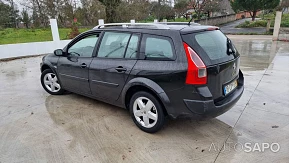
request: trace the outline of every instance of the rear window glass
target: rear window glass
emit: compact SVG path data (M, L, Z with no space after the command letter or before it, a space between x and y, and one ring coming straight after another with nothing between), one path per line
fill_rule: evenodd
M183 35L183 37L184 41L190 45L200 56L204 62L208 65L209 64L216 64L234 59L234 55L228 55L227 52L227 38L221 31L217 30L213 31L208 31L202 32Z
M206 33L196 34L195 38L198 44L202 47L209 57L210 59L215 60L225 57L227 57L227 38L222 34L219 33L221 32L204 32Z

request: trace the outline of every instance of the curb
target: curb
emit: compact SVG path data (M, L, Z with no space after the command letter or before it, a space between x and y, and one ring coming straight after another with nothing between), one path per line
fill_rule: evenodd
M19 59L27 58L31 58L41 56L47 55L45 54L37 54L39 55L35 55L21 56L8 58L4 58L0 59L0 62L5 62Z

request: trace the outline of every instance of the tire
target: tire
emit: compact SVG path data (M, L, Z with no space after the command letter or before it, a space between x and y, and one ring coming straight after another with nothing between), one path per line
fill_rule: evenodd
M42 86L49 94L54 95L62 95L64 92L56 74L50 69L47 69L43 71L41 75L41 82Z
M164 125L165 120L165 116L163 110L164 109L161 104L160 101L151 94L147 92L141 91L136 93L135 93L130 100L129 108L130 112L130 114L134 122L141 130L146 132L149 133L154 133L160 130Z

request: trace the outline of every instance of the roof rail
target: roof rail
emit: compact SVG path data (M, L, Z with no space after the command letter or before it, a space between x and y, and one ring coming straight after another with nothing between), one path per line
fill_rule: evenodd
M157 23L108 23L110 24L105 24L99 25L93 28L94 29L98 29L111 26L121 26L125 28L132 27L150 27L158 29L170 29L170 28L163 24Z
M160 24L173 25L189 25L188 23L190 22L158 22L155 24ZM200 25L202 24L196 23L191 23L190 25Z

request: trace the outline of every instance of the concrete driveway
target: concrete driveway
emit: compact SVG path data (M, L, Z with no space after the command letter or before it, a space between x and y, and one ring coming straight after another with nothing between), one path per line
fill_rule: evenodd
M7 62L0 62L0 162L97 162L222 162L289 162L289 48L288 43L276 42L272 43L269 39L260 38L256 41L248 38L252 36L233 36L233 41L242 55L241 60L241 65L245 78L245 92L241 99L236 106L222 116L209 120L200 122L188 119L169 120L164 128L156 134L147 134L138 129L134 124L127 111L95 100L74 94L69 94L61 96L53 96L46 93L41 86L39 65L41 57L21 59ZM262 147L262 143L269 144L273 149L267 148L263 151L256 150L246 151L245 144L250 142L252 149L257 144ZM276 153L278 148L278 143L280 148Z

